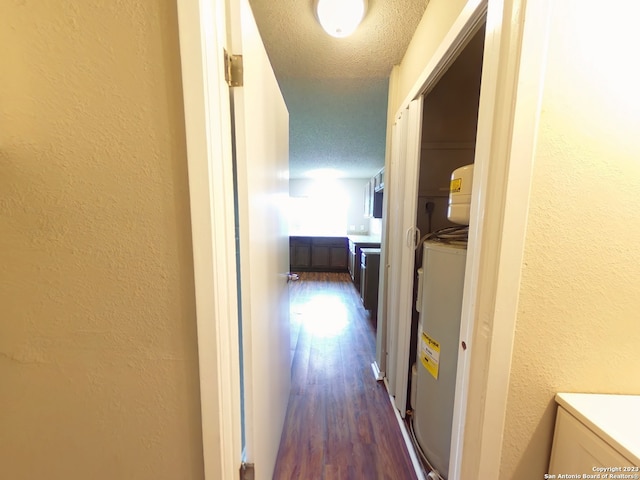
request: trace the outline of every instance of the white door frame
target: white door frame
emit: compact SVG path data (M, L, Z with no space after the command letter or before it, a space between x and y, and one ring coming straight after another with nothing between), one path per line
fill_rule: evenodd
M533 161L546 52L550 0L527 2L523 0L469 0L397 111L402 112L412 100L428 92L456 57L486 13L487 22L475 158L474 183L460 339L466 339L467 350L458 362L460 384L465 384L467 389L457 388L449 479L454 480L470 478L499 478L499 471L520 280Z
M480 169L474 169L474 182L478 181L481 186L472 196L472 215L478 226L473 234L483 242L475 247L470 282L476 282L463 302L464 315L474 318L473 331L468 332L475 344L471 351L468 395L465 400L467 414L462 439L465 453L459 467L459 478L499 478L505 417L508 396L512 355L534 159L550 27L552 0L489 0L487 45L492 53L483 63L490 76L487 82L490 91L481 102L476 159L482 159Z
M198 341L203 453L205 480L238 477L241 459L240 392L236 257L235 236L233 169L229 91L224 79L224 48L226 44L226 9L224 0L177 0L188 162Z

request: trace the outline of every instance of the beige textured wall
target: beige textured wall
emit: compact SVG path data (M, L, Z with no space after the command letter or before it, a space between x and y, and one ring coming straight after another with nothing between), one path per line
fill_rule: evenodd
M501 470L502 480L542 478L548 465L555 415L554 394L559 391L582 392L640 393L640 221L640 97L637 90L640 73L635 47L640 43L640 33L635 24L640 9L635 2L615 0L598 9L588 9L578 0L554 2L551 37L536 155L509 395Z
M432 58L436 50L469 0L430 0L427 7L402 60L396 81L395 97L391 103L391 111L395 114L422 72Z
M0 304L0 477L13 480L28 479L195 479L203 477L198 384L194 294L185 145L175 1L167 0L71 0L39 1L9 0L0 2Z

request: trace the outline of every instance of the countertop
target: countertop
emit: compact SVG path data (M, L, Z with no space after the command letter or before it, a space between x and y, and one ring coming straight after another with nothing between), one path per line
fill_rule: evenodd
M378 235L347 235L347 238L351 241L355 243L380 243L382 238Z
M346 234L341 235L337 234L332 234L310 233L312 234L304 233L291 233L290 232L289 237L308 238L347 238Z
M298 232L294 233L290 233L288 237L317 238L347 238L355 243L361 244L362 243L377 244L381 243L381 239L380 235L370 235L366 234L364 235L346 234L340 235L336 234L306 233L301 233Z
M640 414L640 395L589 394L573 393L557 393L556 402L577 418L637 466L640 466Z

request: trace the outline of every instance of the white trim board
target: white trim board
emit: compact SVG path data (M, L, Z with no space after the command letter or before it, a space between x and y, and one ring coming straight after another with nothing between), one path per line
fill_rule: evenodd
M421 95L425 96L437 83L439 79L459 54L481 24L487 11L487 0L469 0L460 14L436 50L428 63L422 71L397 110L395 118L408 107L410 103Z
M426 480L421 463L417 455L410 435L407 429L406 425L399 412L396 408L393 408L394 413L399 426L406 446L415 472L418 480ZM393 406L394 399L389 394L389 400Z
M234 189L233 185L230 110L228 88L221 74L224 70L223 48L226 29L226 12L223 0L177 0L182 73L190 198L198 344L203 453L205 480L237 477L240 464L240 406L237 291L235 257Z
M483 119L483 145L477 145L476 155L491 159L480 172L482 189L475 200L476 217L485 219L477 234L482 237L483 246L477 254L476 274L478 290L468 299L466 313L477 318L473 336L476 350L472 352L471 366L482 365L479 369L471 368L466 427L464 442L465 452L460 478L498 478L499 474L516 318L533 165L549 33L549 21L552 2L548 0L529 2L522 0L491 2L489 16L495 36L495 51L510 52L487 59L496 80L490 83L496 90L486 99L493 104L485 109L488 118Z
M376 332L376 354L374 374L378 370L380 376L384 378L387 367L388 342L387 335L388 324L387 309L387 299L389 288L389 259L388 240L390 236L389 231L390 226L388 221L389 203L389 192L391 165L393 124L387 122L386 135L385 164L385 193L383 197L383 207L381 241L381 246L378 305L377 315L378 321ZM388 100L387 119L392 115L392 106L393 100L396 96L399 67L394 65L390 75Z
M377 381L383 380L384 376L383 372L380 371L376 362L372 362L371 366L374 377Z

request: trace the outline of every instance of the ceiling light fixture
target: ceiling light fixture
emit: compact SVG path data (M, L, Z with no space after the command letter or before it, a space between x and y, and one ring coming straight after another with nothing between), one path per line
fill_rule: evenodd
M334 37L341 38L351 35L356 29L361 22L365 14L367 6L367 0L317 0L316 7L316 12L319 23L328 34Z

